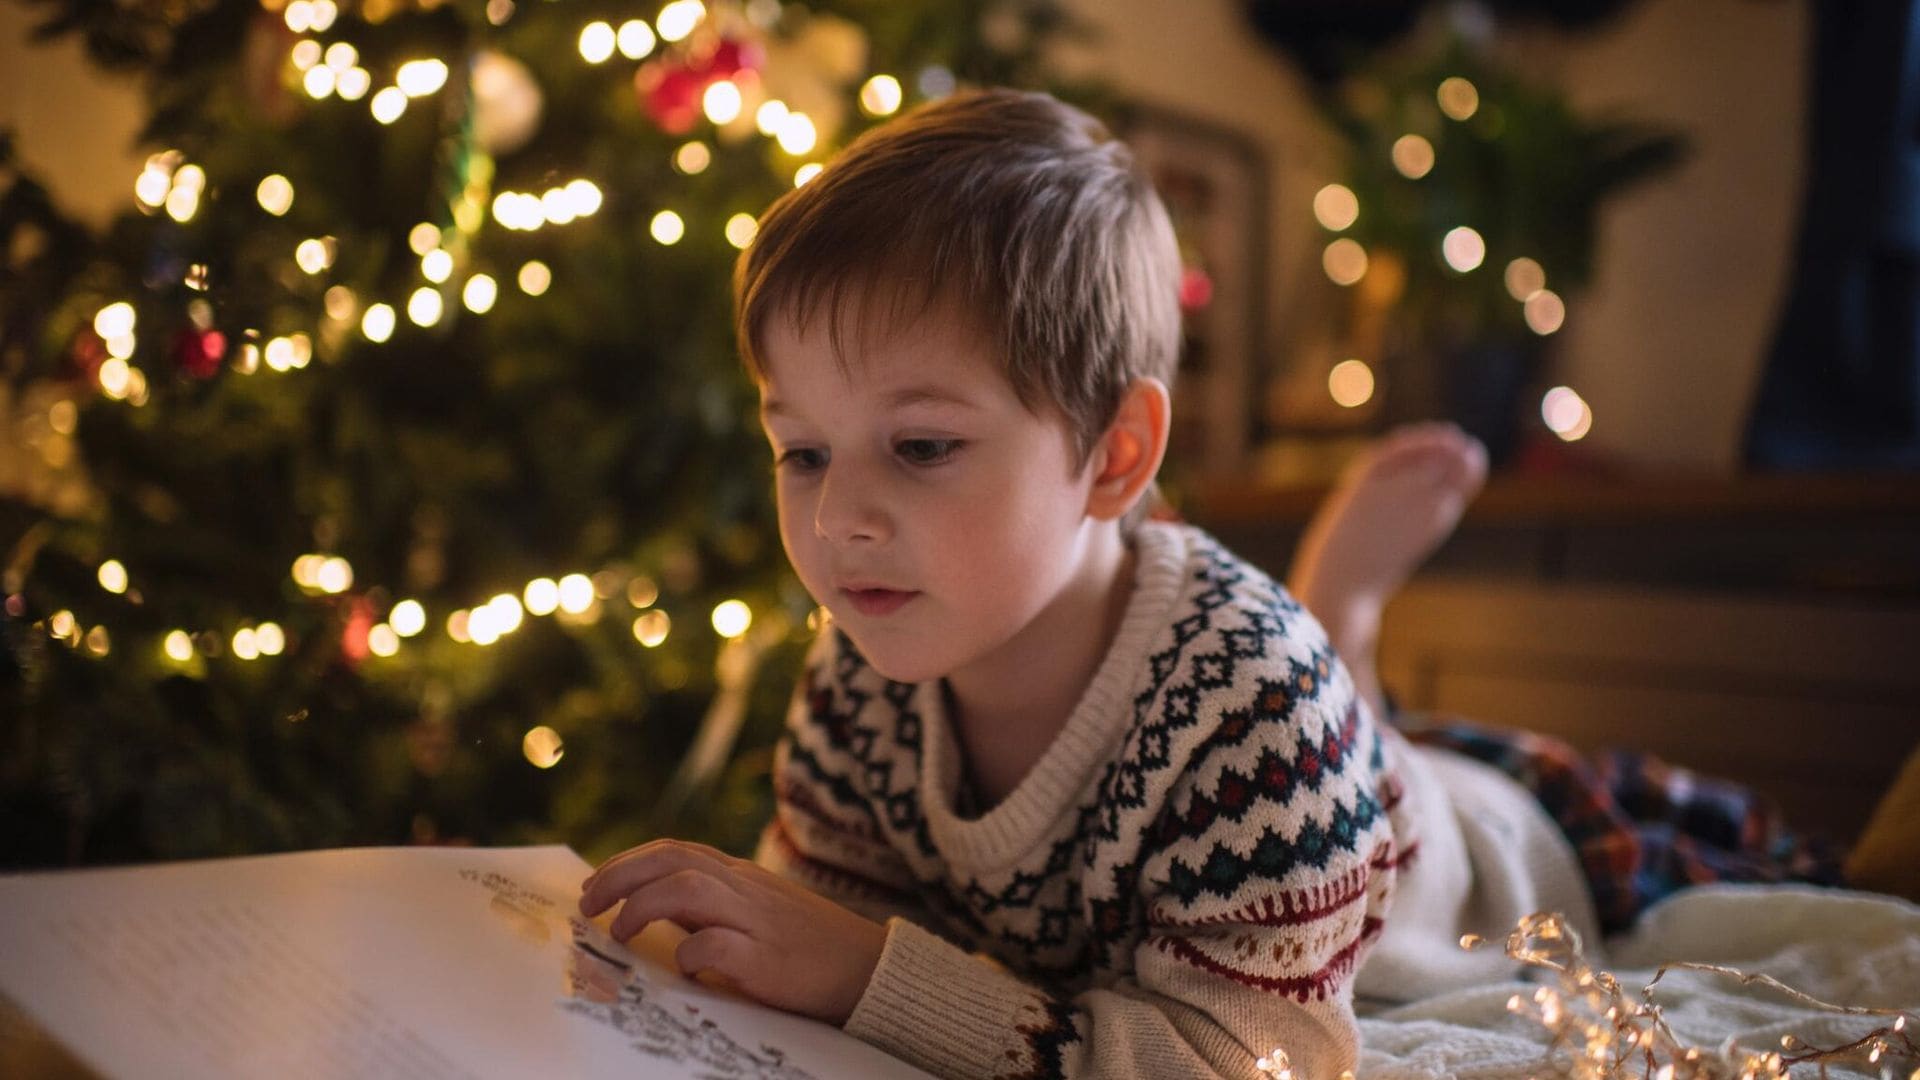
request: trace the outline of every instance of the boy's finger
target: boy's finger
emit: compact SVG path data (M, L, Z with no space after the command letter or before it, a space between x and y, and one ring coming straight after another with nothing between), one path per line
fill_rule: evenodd
M731 927L714 926L701 929L681 941L675 951L676 966L684 974L690 976L705 974L737 985L736 974L751 968L749 956L753 943L749 936Z
M669 920L689 930L698 930L713 926L737 926L739 896L721 880L699 870L681 870L639 887L630 894L610 927L611 936L622 941L638 933L651 923L661 919Z
M715 873L725 873L731 861L722 853L702 845L666 840L642 845L609 859L583 883L579 909L586 915L594 915L610 906L620 897L664 876L684 870L702 869Z

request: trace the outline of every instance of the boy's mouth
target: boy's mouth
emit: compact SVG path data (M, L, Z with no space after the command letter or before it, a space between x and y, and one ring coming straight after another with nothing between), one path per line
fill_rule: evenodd
M868 616L883 616L891 613L919 595L917 591L909 591L878 588L856 589L844 587L841 591L861 614Z

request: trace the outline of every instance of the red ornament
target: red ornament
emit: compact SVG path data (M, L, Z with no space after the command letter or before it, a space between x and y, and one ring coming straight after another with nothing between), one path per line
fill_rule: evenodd
M1183 270L1179 287L1179 304L1185 311L1197 311L1209 305L1213 296L1213 284L1210 277L1203 268L1191 265Z
M348 614L342 634L341 651L343 657L351 667L356 667L370 656L369 635L376 622L372 602L364 595L352 599L348 606Z
M676 136L690 132L699 119L705 82L698 74L678 62L660 61L640 68L635 74L636 87L648 114L663 131Z
M90 328L77 332L70 348L69 358L78 377L89 384L97 387L99 369L108 357L105 341Z
M202 379L209 378L217 373L226 351L226 340L223 334L216 330L203 331L192 328L184 328L175 335L172 345L172 359L178 369L191 377Z
M765 61L764 49L757 43L726 39L719 42L704 66L703 74L708 76L709 80L732 77L744 71L758 71Z

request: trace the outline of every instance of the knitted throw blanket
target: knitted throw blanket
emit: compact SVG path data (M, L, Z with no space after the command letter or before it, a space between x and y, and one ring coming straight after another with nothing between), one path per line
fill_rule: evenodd
M1315 620L1271 579L1192 527L1150 523L1136 533L1136 587L1109 653L1059 736L1013 793L978 820L953 811L963 767L939 684L892 684L869 668L845 636L828 629L814 649L775 763L777 814L763 836L757 860L871 915L888 918L887 947L847 1030L933 1073L974 1077L1255 1075L1258 1059L1284 1048L1299 1076L1331 1077L1357 1060L1352 975L1383 925L1400 869L1417 849L1401 798L1403 741L1357 706L1353 685Z

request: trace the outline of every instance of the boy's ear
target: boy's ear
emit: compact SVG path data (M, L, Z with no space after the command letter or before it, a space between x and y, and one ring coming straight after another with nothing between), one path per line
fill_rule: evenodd
M1121 519L1135 504L1155 478L1166 450L1170 423L1170 397L1166 385L1158 378L1142 377L1130 385L1109 428L1094 447L1089 461L1095 472L1086 512L1099 520Z

